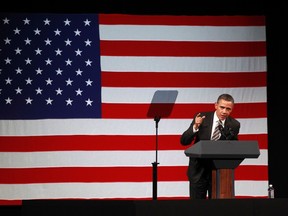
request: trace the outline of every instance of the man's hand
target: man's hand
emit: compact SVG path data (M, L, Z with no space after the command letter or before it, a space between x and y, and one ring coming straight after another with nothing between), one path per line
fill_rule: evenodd
M203 120L205 117L206 116L201 116L201 113L198 113L194 120L195 120L194 123L195 121L194 125L194 129L197 130L198 130L199 126L202 124Z

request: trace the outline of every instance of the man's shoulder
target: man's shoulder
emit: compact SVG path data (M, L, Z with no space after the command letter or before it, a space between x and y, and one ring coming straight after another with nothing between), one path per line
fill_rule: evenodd
M240 122L238 120L231 116L228 117L228 118L231 123L235 125L240 125Z
M204 116L209 116L214 115L214 111L203 111L205 112L200 112L202 117L203 116L206 115Z

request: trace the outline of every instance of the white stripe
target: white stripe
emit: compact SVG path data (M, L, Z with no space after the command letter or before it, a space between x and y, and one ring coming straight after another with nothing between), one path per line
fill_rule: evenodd
M154 119L149 119L59 119L25 120L0 120L0 136L34 136L49 135L53 136L62 135L155 135L155 124ZM158 135L180 135L188 128L192 121L192 119L162 119L159 123ZM267 134L267 118L251 118L247 119L237 119L241 122L240 134Z
M57 151L49 151L45 152L0 152L0 168L29 168L52 167L151 167L151 163L155 161L155 151ZM158 158L159 166L187 166L189 158L185 155L183 150L171 150L161 151L158 151ZM242 165L267 165L267 150L261 150L259 158L247 159L240 164Z
M154 25L109 25L99 24L100 38L102 40L126 40L149 41L266 41L266 31L265 26L232 26L192 26Z
M245 165L249 165L247 166L251 165L253 166L256 165L262 165L260 166L265 165L263 166L268 165L268 150L266 149L260 149L260 154L258 158L248 158L244 159L240 165L240 166Z
M148 57L129 57L109 56L105 56L101 55L101 71L118 72L122 71L125 72L193 72L251 72L262 72L267 70L266 61L266 57L154 57L156 56Z
M267 196L268 181L250 181L246 180L248 181L235 181L235 195L238 196L245 196L249 195L254 196Z
M25 200L34 199L50 199L73 198L123 198L152 198L152 182L138 183L133 182L123 183L117 183L67 183L33 184L0 184L0 199L8 200L19 199ZM235 196L267 196L267 189L268 181L235 181ZM188 181L178 182L159 182L157 183L158 189L157 193L158 197L189 197L189 185Z
M166 91L169 97L169 91L171 91L173 97L175 97L175 91L177 91L177 94L175 103L178 104L199 104L197 103L211 104L211 108L214 109L214 105L219 95L225 92L226 93L233 95L237 107L237 103L248 103L267 102L267 87L259 87L225 88L161 88L126 88L102 87L102 103L119 103L128 104L132 103L147 104L153 103L152 102L153 97L156 92L161 92L165 93Z

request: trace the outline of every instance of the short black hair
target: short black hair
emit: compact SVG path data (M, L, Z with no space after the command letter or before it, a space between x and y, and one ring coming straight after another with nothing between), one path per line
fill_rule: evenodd
M219 97L218 96L217 103L221 100L229 101L233 103L234 105L234 98L229 94L225 93L223 95L222 93Z

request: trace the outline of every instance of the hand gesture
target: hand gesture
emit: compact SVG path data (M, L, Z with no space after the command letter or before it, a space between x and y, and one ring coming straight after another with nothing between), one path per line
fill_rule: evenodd
M197 130L202 123L204 118L205 118L205 116L201 116L201 113L198 113L194 120L194 128Z

